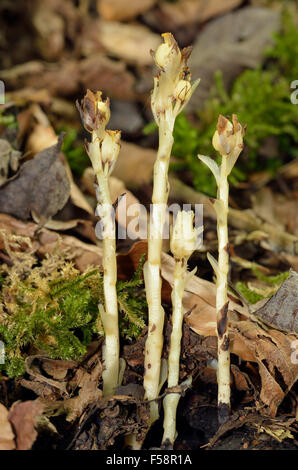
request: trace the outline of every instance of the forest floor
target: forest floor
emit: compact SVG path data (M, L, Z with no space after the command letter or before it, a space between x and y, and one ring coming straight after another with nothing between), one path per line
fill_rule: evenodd
M108 1L36 0L29 2L3 0L0 7L0 78L5 86L5 104L0 105L0 449L67 450L122 450L126 434L145 435L150 412L143 398L144 348L147 335L147 307L142 272L148 249L146 237L117 239L118 294L121 337L120 357L126 362L123 379L112 398L102 397L102 355L103 331L98 315L98 303L103 301L102 276L102 245L95 235L96 215L95 175L83 146L85 136L74 101L83 97L87 88L101 91L112 100L109 128L122 130L121 152L111 178L110 188L113 201L117 201L117 231L128 229L132 218L121 219L122 207L140 203L149 210L152 193L152 175L158 141L150 107L154 68L150 50L155 50L161 41L160 33L171 30L181 47L194 44L190 64L193 79L202 79L184 114L177 119L170 175L169 203L203 205L204 242L189 260L189 271L197 266L197 274L186 287L180 373L180 393L175 450L277 450L298 448L297 403L298 350L297 281L298 273L298 151L298 105L290 101L290 82L297 79L298 11L295 2L226 0L207 2L191 0L164 1L146 0ZM229 299L231 354L232 417L226 424L218 426L216 369L217 349L214 275L206 253L217 255L216 215L210 202L216 191L212 174L198 162L197 153L213 155L211 141L218 115L237 113L240 123L248 125L245 148L230 179L229 248ZM171 294L174 260L170 253L169 242L165 239L162 257L162 301L165 311L163 360L168 357L171 328ZM161 416L145 438L144 449L160 448L163 421L162 400L168 391L165 384L160 392ZM184 385L191 376L192 386Z

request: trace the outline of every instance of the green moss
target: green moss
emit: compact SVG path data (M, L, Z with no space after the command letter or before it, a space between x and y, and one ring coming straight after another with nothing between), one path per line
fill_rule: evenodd
M265 54L269 58L275 59L278 63L279 68L285 77L290 81L298 79L298 63L297 59L298 55L298 32L297 27L290 13L287 9L283 15L283 25L281 33L274 35L275 42L274 47L270 48Z
M62 128L61 130L67 133L66 134L62 146L62 152L65 154L71 169L76 175L80 177L83 173L85 169L90 166L90 161L87 155L83 146L78 141L78 134L76 130L72 128Z
M255 292L248 288L246 284L240 281L236 283L236 286L235 286L238 291L249 303L254 304L264 298L262 295Z
M259 269L253 266L252 270L255 276L262 281L271 286L278 287L289 277L290 273L289 271L283 272L275 276L269 276L265 275L259 271Z
M21 376L24 372L24 361L27 356L38 352L55 359L78 360L85 354L87 346L95 336L104 334L98 312L98 303L104 303L103 284L103 277L97 268L81 275L69 261L61 261L49 271L43 264L34 266L25 275L22 265L17 272L14 268L1 275L0 306L0 340L4 342L5 348L5 364L0 365L0 371L11 377ZM123 338L130 338L137 337L145 326L144 317L146 309L146 304L140 267L130 281L118 281L117 287L119 310L120 333Z
M278 289L281 285L289 276L289 271L283 272L275 276L269 276L265 275L256 267L251 267L252 271L256 278L260 280L269 286L272 286L272 289L270 289L270 294L263 295L259 292L255 292L253 287L249 288L244 282L237 282L235 287L239 292L249 303L253 304L267 297L271 297ZM265 288L263 292L268 291L268 288ZM260 288L255 290L261 291Z
M18 126L18 124L14 115L12 114L7 114L6 115L5 110L0 110L0 125L1 125L10 129L16 129Z

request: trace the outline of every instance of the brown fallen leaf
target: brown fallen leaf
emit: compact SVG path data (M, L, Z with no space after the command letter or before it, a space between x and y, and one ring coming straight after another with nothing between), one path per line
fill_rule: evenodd
M156 2L156 0L129 0L124 3L123 0L97 0L97 9L100 15L104 20L111 21L127 21L133 19L140 14L143 13L152 7Z
M25 361L26 372L28 373L31 379L34 379L34 381L50 387L50 389L57 389L61 393L67 395L67 382L61 380L61 375L58 380L56 369L55 371L54 367L55 361L49 360L45 357L38 355L33 356L28 356ZM67 372L68 369L75 366L77 364L72 361L59 361L59 366L55 365L57 369L58 367L61 373L61 369ZM47 371L48 377L43 373L44 366L47 368L48 372ZM50 364L52 366L50 369Z
M293 332L298 334L298 274L291 270L290 275L283 283L275 294L260 308L254 311L254 315L261 319L265 323L269 325L273 328L288 332Z
M298 363L292 360L292 354L293 350L291 346L293 341L297 340L297 336L283 333L276 330L265 331L258 325L251 321L241 321L237 322L233 322L231 326L232 350L234 353L246 360L251 360L258 363L261 380L261 386L260 397L264 404L268 406L269 410L271 416L275 416L278 407L285 396L298 379ZM247 348L254 357L251 359L246 359L246 353ZM237 348L233 344L237 338L238 344Z
M30 88L37 90L46 89L51 96L56 96L63 97L76 95L82 89L90 88L96 90L102 90L107 96L129 100L135 96L134 87L135 78L132 73L127 70L124 62L112 60L102 54L95 52L89 57L79 60L75 60L71 59L51 64L37 61L26 62L25 64L18 65L8 70L0 70L1 79L6 83L8 87L13 89Z
M85 89L98 90L102 90L104 94L112 98L123 100L131 100L135 98L136 94L134 90L135 78L131 72L127 70L126 64L122 61L117 61L110 59L102 54L95 53L77 64L79 71L79 76L81 87Z
M32 160L25 162L17 175L6 182L0 189L0 206L3 212L13 215L23 220L28 219L33 212L44 221L56 214L65 204L69 196L70 187L66 173L58 157L63 137L61 134L58 144L42 151Z
M125 142L121 142L121 147L119 156L113 171L113 175L123 181L126 186L130 188L136 188L146 183L150 183L152 179L152 174L153 168L156 158L156 152L151 149L146 149L131 143ZM131 171L132 167L135 171Z
M12 428L11 424L8 418L9 413L5 406L0 403L0 450L14 450L16 447L14 439L15 437Z
M193 23L202 23L212 18L220 15L238 6L242 3L242 0L227 0L223 2L216 0L179 0L175 3L169 2L163 2L159 4L160 14L158 17L161 19L161 25L165 20L173 29L184 27Z
M67 414L67 421L71 422L80 417L86 408L90 405L98 402L102 397L102 390L98 389L99 384L99 380L102 374L102 366L100 360L94 366L91 372L89 372L81 368L77 371L74 379L77 383L77 387L80 389L78 395L75 397L67 399L63 403L63 408Z
M265 221L275 225L279 230L283 230L298 236L298 222L297 201L292 193L286 196L277 192L273 192L270 188L264 187L252 196L253 208L254 212Z
M38 399L33 401L17 402L13 404L8 416L9 420L12 425L16 435L16 450L30 450L37 437L37 432L35 428L37 422L37 418L42 414L44 406Z
M108 54L124 60L125 62L144 66L152 64L152 58L150 54L150 50L156 50L160 42L160 36L152 32L145 26L137 24L125 24L118 22L109 22L101 21L99 24L99 38L102 44L105 48Z

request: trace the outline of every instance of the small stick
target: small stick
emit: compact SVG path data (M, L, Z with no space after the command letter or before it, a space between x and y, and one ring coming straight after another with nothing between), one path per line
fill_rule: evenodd
M185 285L188 281L196 272L196 268L191 272L187 272L187 262L193 251L197 249L198 245L198 237L199 231L193 227L194 212L179 211L177 215L171 239L171 250L175 258L174 279L174 284L171 296L173 309L172 322L172 330L170 342L170 347L168 363L168 388L177 387L179 382L179 371L182 333L182 329L184 310L182 302ZM180 393L169 393L164 399L163 405L164 407L164 432L162 442L164 446L173 445L177 434L176 429L176 413L178 404L180 397Z
M111 131L105 129L110 117L110 111L109 100L102 101L101 92L93 93L88 89L81 105L77 104L85 129L91 133L92 138L91 142L85 142L87 152L89 156L97 179L98 185L96 194L98 202L97 213L101 218L102 227L103 247L104 290L105 306L99 304L99 310L105 333L105 342L103 348L103 360L105 368L103 372L103 388L104 396L112 395L118 383L119 375L119 343L118 310L116 287L117 275L115 229L114 212L109 189L109 177L117 160L120 148L120 131Z
M218 370L217 374L218 388L218 418L220 424L224 423L228 418L230 414L230 359L228 325L228 302L227 289L229 265L228 240L228 208L229 190L228 177L237 160L243 148L243 138L245 130L239 123L236 114L232 118L232 123L220 114L217 125L217 129L213 137L213 147L221 154L222 158L220 167L209 157L198 154L198 158L205 163L214 174L218 187L217 198L214 202L214 206L217 216L218 252L218 262L208 253L208 258L215 272L217 289L216 299L217 319L218 355Z

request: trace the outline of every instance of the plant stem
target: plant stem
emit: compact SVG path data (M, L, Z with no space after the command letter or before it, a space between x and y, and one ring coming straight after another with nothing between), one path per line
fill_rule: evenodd
M187 269L187 264L185 259L181 260L175 260L174 279L174 284L172 294L171 296L173 309L172 320L172 330L170 342L170 349L168 363L168 388L178 386L179 378L179 371L182 333L183 314L184 314L182 302L185 282L185 277ZM165 446L168 442L173 446L176 436L176 412L178 404L181 395L177 393L169 393L164 400L164 432L162 441Z
M102 375L103 379L103 390L104 396L112 395L118 383L119 369L119 339L118 316L118 308L116 287L117 275L116 252L115 229L115 222L113 216L113 208L110 195L109 184L109 177L101 170L96 172L96 176L98 184L98 190L100 194L100 212L102 225L103 229L102 233L103 241L103 267L104 273L103 280L105 304L105 308L101 310L101 317L105 334L105 341L103 347L103 361L105 368ZM99 146L94 144L94 150L99 152ZM90 146L90 150L92 153L93 142Z
M227 282L229 266L228 243L228 206L229 190L226 167L226 157L223 155L220 170L220 178L218 190L218 199L221 204L217 219L218 247L218 264L217 287L216 303L217 315L218 356L218 402L219 422L225 422L230 412L230 357L229 346L228 323L228 309Z
M163 232L169 190L168 175L168 170L173 140L172 134L174 122L173 118L165 115L160 118L159 133L159 147L156 161L154 167L152 206L152 215L150 221L148 247L148 260L145 266L144 276L149 315L148 330L148 335L145 347L145 369L144 380L145 398L150 401L150 424L152 424L159 417L158 405L155 401L151 401L157 398L159 391L159 387L161 360L163 341L164 311L161 304L161 287L162 283L160 272Z

